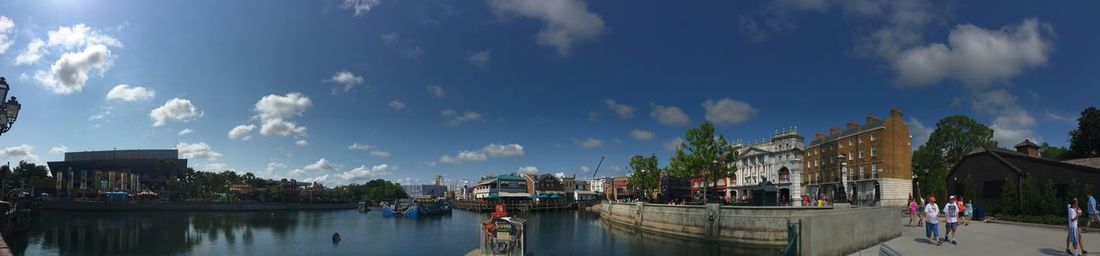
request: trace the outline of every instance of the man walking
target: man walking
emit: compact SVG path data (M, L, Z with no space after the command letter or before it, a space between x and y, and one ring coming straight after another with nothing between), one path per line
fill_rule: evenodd
M1089 217L1086 223L1086 227L1082 230L1086 233L1089 227L1090 228L1092 222L1100 222L1100 213L1097 209L1097 201L1093 196L1091 192L1088 195L1087 208L1089 215Z
M931 244L940 245L943 241L939 241L938 220L939 207L936 204L936 200L934 196L929 196L928 203L924 206L924 210L926 222L925 224L926 236Z
M959 203L954 195L949 197L950 202L946 203L943 209L946 219L945 232L944 237L944 241L947 241L953 244L957 245L957 231L958 221L960 209L958 205Z
M1076 208L1075 210L1074 204L1076 204L1075 200L1067 205L1068 233L1066 243L1067 247L1066 252L1071 255L1077 255L1077 249L1079 248L1078 241L1079 243L1078 222L1080 215Z

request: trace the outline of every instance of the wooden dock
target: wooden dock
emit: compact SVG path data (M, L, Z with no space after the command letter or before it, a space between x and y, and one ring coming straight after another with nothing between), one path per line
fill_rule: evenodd
M566 200L545 200L537 202L527 199L494 199L490 200L456 200L452 201L452 206L457 209L479 212L486 211L493 211L496 204L502 202L506 205L508 211L518 211L525 212L559 210L568 210L577 209L578 202Z

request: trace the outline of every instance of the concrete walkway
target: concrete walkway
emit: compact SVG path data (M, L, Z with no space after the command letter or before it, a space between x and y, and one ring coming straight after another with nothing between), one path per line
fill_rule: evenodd
M929 244L925 236L924 227L904 227L909 222L907 217L900 221L898 225L903 225L903 232L902 236L891 240L885 244L904 255L964 255L968 256L979 255L1065 255L1067 230L1064 226L1050 226L973 222L968 226L959 226L958 246L946 242L939 246ZM1090 255L1100 255L1100 225L1094 224L1089 233L1084 233L1085 249L1090 251ZM879 255L880 246L874 246L850 255ZM944 222L941 218L939 226L942 235Z

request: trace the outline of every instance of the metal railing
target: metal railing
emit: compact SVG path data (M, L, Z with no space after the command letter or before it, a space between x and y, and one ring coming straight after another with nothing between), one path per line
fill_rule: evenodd
M790 222L788 219L787 228L787 245L783 249L780 254L782 256L794 256L801 255L801 248L800 244L801 232L802 221L800 220L796 223Z

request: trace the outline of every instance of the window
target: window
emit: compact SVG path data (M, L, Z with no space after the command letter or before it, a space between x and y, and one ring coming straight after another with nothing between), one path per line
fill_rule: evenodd
M860 149L859 150L858 156L861 160L863 158L864 152L862 148Z
M848 140L848 145L851 146L853 145L853 143L851 139Z
M870 137L870 141L875 141L875 133L874 135L873 133L869 135Z
M876 155L876 148L873 144L870 148L870 155L871 157L875 157Z
M876 164L872 164L871 167L871 177L875 179L879 178L878 177L878 171L877 166Z
M863 142L862 138L861 136L857 136L858 142L858 144L862 144Z

